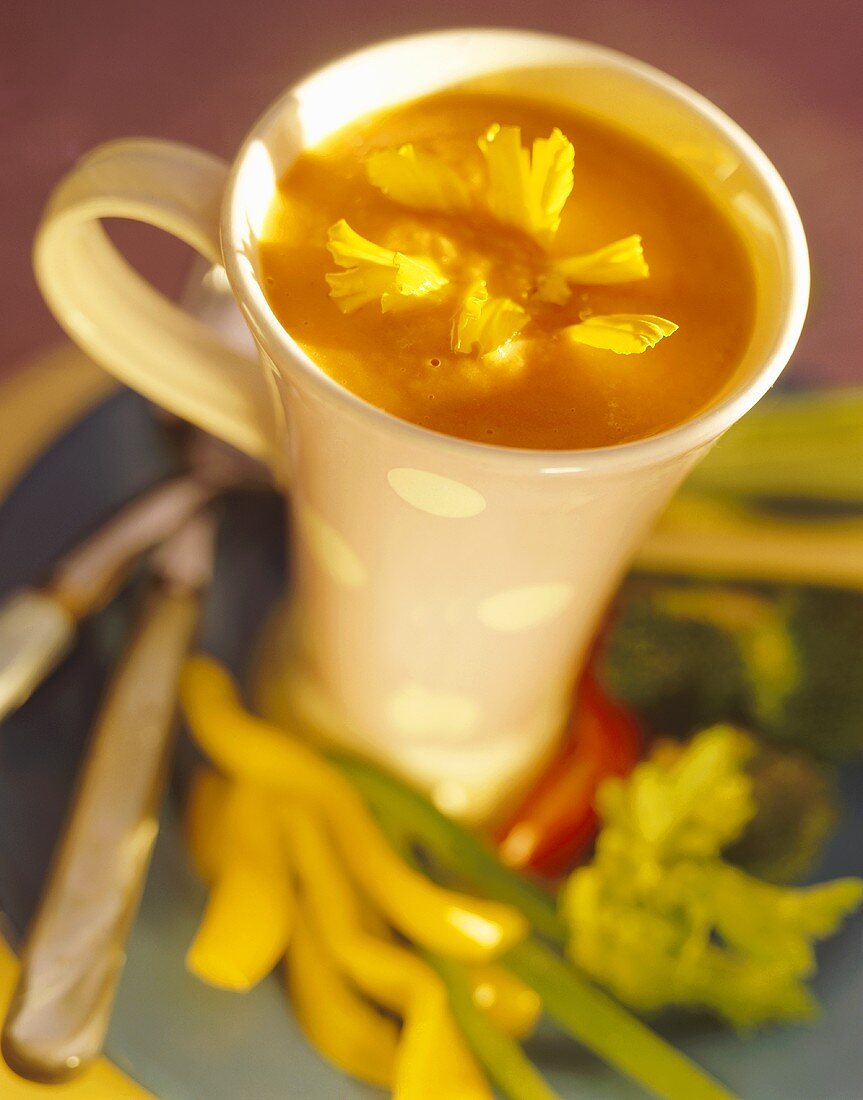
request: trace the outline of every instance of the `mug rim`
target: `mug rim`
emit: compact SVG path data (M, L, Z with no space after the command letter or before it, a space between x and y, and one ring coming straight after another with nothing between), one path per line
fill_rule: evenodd
M452 454L475 461L500 461L559 473L587 469L598 470L653 465L709 445L751 409L777 381L797 345L807 313L810 287L810 264L805 232L795 202L776 167L748 133L702 94L659 69L619 51L573 37L521 29L470 27L438 30L386 39L341 56L301 78L277 97L248 132L231 167L222 205L221 228L223 258L228 280L254 336L277 367L282 360L289 359L311 385L346 412L403 434L410 442L433 444ZM247 265L241 264L247 207L238 185L244 163L255 143L267 144L264 135L304 86L346 63L394 46L440 41L465 36L486 41L524 39L562 49L575 48L580 55L630 73L674 97L720 132L765 185L775 204L778 224L790 257L790 285L778 338L761 368L733 392L695 416L661 432L632 441L591 448L563 449L521 448L457 437L404 419L363 399L333 379L306 353L277 319L260 285ZM502 65L500 71L512 70L512 64Z

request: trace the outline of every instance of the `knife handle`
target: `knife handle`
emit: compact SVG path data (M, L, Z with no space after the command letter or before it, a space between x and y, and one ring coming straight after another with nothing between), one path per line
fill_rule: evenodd
M85 1068L101 1051L125 957L125 941L138 907L158 825L158 814L167 775L179 673L198 621L200 595L161 583L153 593L109 690L94 731L71 812L34 921L24 946L18 983L5 1023L1 1045L8 1064L21 1075L45 1083L61 1082Z
M10 595L0 606L0 721L20 706L68 651L74 638L76 626L73 614L51 595L32 588L22 588Z

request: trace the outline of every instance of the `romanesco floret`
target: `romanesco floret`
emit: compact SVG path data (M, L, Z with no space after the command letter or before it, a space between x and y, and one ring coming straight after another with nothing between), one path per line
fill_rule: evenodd
M599 791L598 806L604 824L592 863L574 872L561 893L562 912L569 928L568 952L573 962L631 1006L648 1012L675 1005L711 1010L742 1029L774 1020L800 1020L812 1016L817 1006L804 981L815 972L813 942L832 933L863 896L863 881L848 878L805 889L766 884L723 860L722 850L740 836L756 810L751 779L744 767L756 747L750 738L729 726L718 726L698 734L682 751L663 750L623 779L608 779Z

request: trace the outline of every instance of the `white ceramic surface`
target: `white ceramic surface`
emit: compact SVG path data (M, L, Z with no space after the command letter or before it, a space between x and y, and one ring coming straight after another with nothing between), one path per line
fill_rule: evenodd
M94 358L138 390L270 463L289 493L294 518L295 632L287 686L295 713L317 732L365 751L423 786L447 811L470 818L490 815L516 786L526 783L554 746L574 675L605 602L644 533L699 455L774 383L798 339L808 300L808 261L803 231L788 191L766 158L740 129L690 88L630 58L582 42L518 31L459 30L390 41L334 63L285 93L253 128L231 169L204 153L162 141L122 141L95 150L56 188L37 238L34 263L42 291L61 323ZM758 305L755 333L737 375L710 409L680 427L639 443L579 452L511 450L450 438L395 419L336 385L302 352L273 316L258 279L257 241L276 182L299 151L367 112L457 84L574 105L642 134L695 175L735 221L750 246L756 269ZM138 218L175 233L223 269L259 350L259 366L237 349L229 351L198 321L163 300L123 263L97 222L108 215Z

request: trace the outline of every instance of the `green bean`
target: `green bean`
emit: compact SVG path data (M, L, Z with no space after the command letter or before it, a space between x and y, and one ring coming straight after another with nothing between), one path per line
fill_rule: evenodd
M539 933L558 943L565 942L565 926L557 913L553 897L526 878L501 864L494 853L476 836L439 812L427 799L365 761L340 753L334 753L330 757L349 777L389 831L399 833L394 840L401 847L411 840L419 842L428 853L468 883L479 893L511 904L519 909Z
M594 986L549 947L532 937L513 948L499 961L533 989L541 998L545 1012L563 1030L606 1062L647 1089L670 1100L732 1100L733 1095L683 1054L607 995Z
M436 971L446 986L453 1015L476 1058L483 1066L489 1077L508 1100L558 1100L558 1095L553 1091L523 1052L519 1044L499 1030L474 1004L469 981L462 965L451 959L424 953L424 958Z

